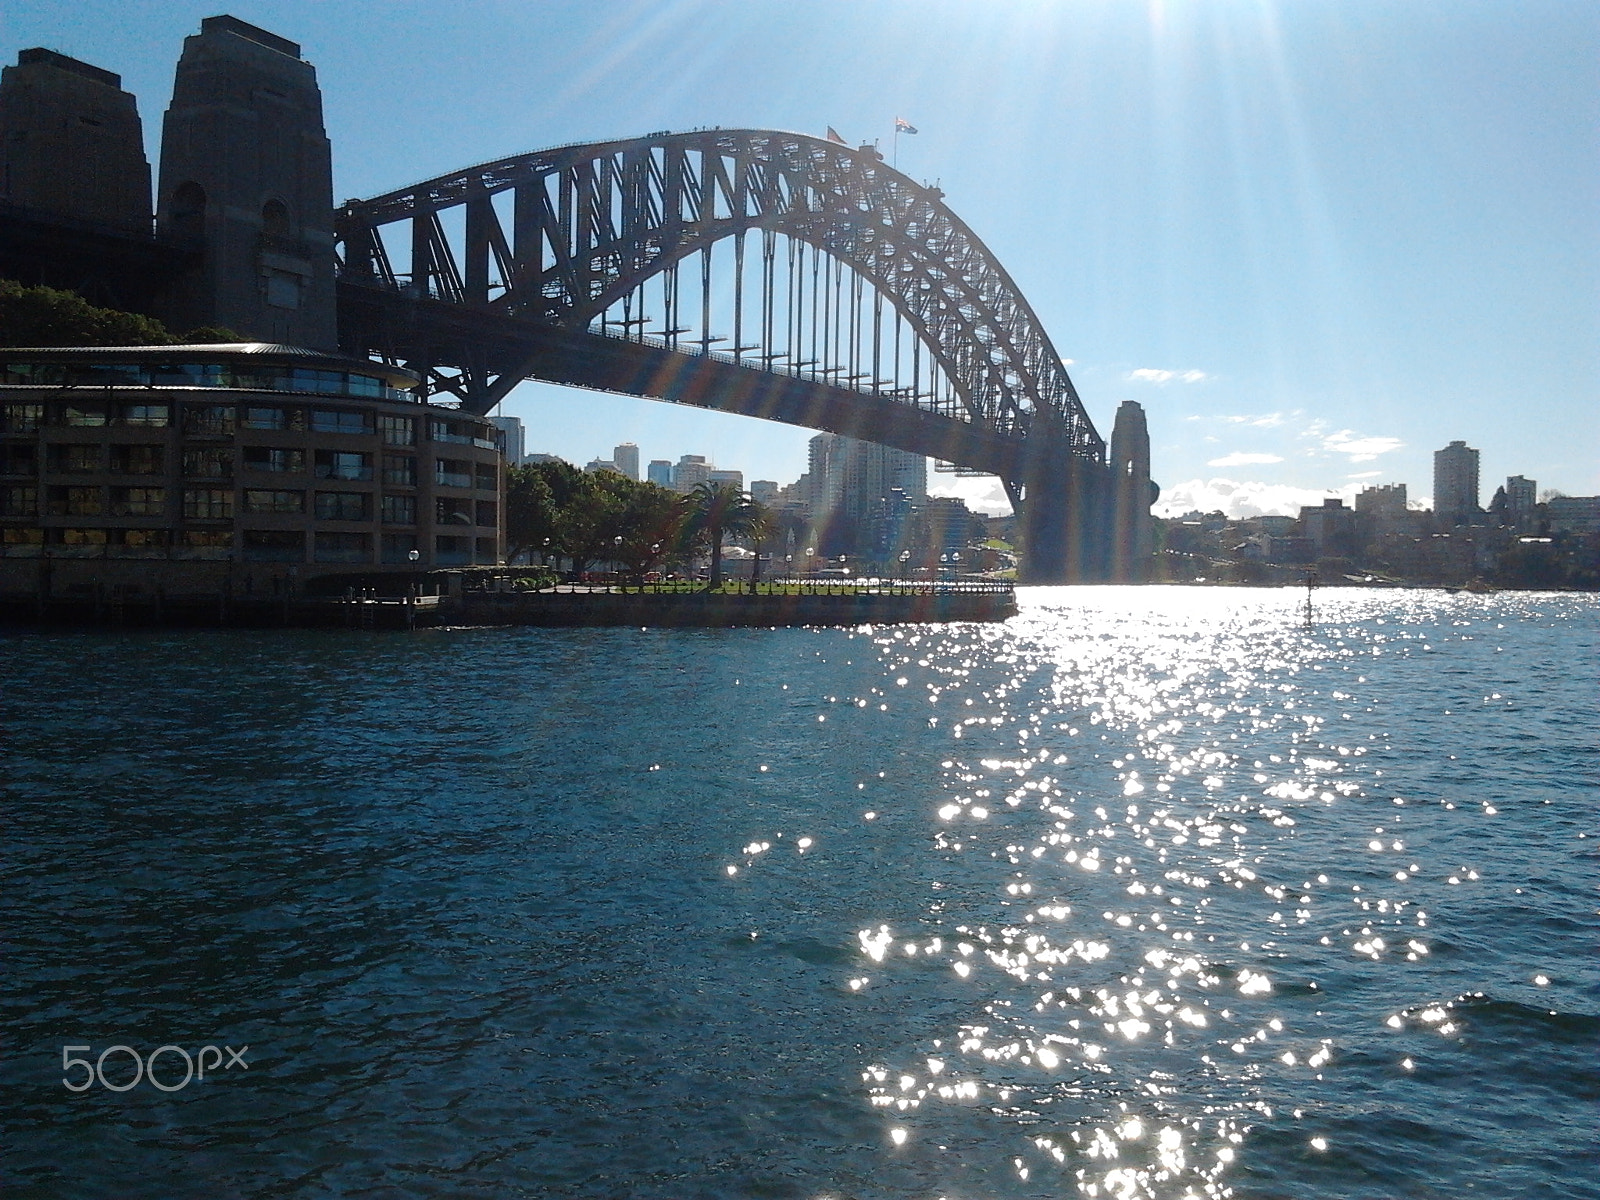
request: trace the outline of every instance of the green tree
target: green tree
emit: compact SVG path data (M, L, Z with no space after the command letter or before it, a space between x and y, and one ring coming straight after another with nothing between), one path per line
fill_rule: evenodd
M700 483L691 494L683 532L693 542L705 542L710 552L710 577L707 590L715 590L721 586L722 547L727 538L748 538L761 527L763 512L743 490L724 483Z
M146 316L93 305L74 292L46 287L26 287L14 280L0 279L0 346L17 347L171 345L177 341L161 322Z
M520 555L532 553L547 546L554 535L556 511L554 495L546 473L537 465L517 465L506 468L506 535L508 560L514 562Z
M625 498L615 481L624 481L624 477L612 472L585 473L577 471L564 503L558 501L553 544L570 559L573 574L582 574L593 562L616 557L615 539L620 534Z
M624 500L620 514L619 532L622 542L613 555L625 569L636 586L642 586L647 573L658 568L678 547L686 509L684 498L656 484L623 478L622 492Z

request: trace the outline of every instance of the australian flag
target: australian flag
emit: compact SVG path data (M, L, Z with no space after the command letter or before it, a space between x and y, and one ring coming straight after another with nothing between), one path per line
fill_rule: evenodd
M895 133L918 134L917 128L901 117L896 117L895 122Z

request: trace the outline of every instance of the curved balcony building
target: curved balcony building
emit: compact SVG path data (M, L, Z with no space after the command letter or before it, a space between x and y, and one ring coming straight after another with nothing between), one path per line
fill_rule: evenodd
M414 373L375 362L268 344L0 349L0 593L12 599L121 592L268 597L298 594L311 579L496 564L502 556L502 460L495 429L487 420L420 400Z

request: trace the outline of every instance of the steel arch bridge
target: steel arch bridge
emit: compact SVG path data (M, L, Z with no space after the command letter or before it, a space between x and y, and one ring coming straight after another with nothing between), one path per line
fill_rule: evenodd
M934 189L887 167L878 153L790 132L717 129L552 148L473 167L369 200L349 202L338 211L340 339L348 351L383 355L422 372L430 393L450 393L469 411L486 414L522 379L532 378L743 413L879 442L1001 478L1024 523L1023 578L1048 583L1106 576L1112 485L1103 441L1088 418L1058 352L1010 275Z

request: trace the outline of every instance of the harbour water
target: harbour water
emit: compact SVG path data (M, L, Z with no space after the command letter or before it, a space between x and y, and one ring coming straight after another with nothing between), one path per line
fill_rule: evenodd
M387 633L7 634L0 638L0 937L0 1190L19 1197L1157 1197L1595 1197L1600 1094L1600 784L1597 779L1600 606L1589 596L1325 590L1306 629L1298 592L1244 589L1029 589L1006 624L774 630L517 629Z

